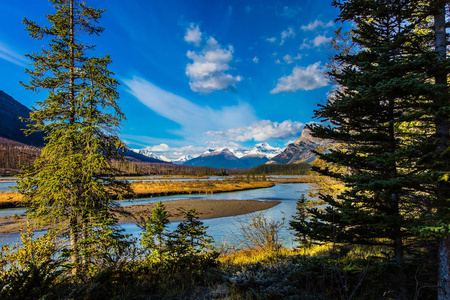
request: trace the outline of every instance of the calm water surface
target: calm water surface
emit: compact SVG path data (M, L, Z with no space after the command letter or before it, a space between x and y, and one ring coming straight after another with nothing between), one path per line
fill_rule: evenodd
M308 194L308 184L300 183L302 184L278 184L274 187L268 188L225 193L211 194L183 195L147 198L122 201L121 205L139 204L184 199L207 199L230 200L277 200L282 202L280 204L262 212L269 220L280 221L284 218L286 227L281 232L280 236L285 246L290 247L295 246L294 238L291 231L288 228L288 223L292 218L296 211L296 202L302 194ZM218 246L224 242L236 245L240 243L235 236L240 234L237 226L236 217L224 217L215 219L203 220L204 224L209 227L207 233L213 237ZM0 245L17 242L20 234L9 234L7 235L0 235ZM122 224L121 226L129 233L136 237L140 237L141 231L135 224ZM19 214L24 213L24 209L6 209L0 211L0 216ZM248 215L243 215L238 217L241 221L249 221ZM179 222L172 222L169 228L171 230L175 229Z

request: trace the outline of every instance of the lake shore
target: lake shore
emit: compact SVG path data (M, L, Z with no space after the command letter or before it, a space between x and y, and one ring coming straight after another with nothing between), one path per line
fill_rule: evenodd
M236 216L250 213L268 209L278 205L280 201L237 200L220 200L198 199L188 199L184 200L180 200L162 201L171 216L169 219L172 223L183 220L183 215L180 209L186 211L194 209L199 213L200 219L210 219L223 217ZM134 223L139 222L140 219L151 215L152 210L158 203L147 203L143 204L138 204L122 206L126 214L116 214L119 224ZM22 215L18 216L14 216L0 217L0 234L15 233L19 233L21 225L25 229L29 220L26 216ZM36 230L42 230L47 228L36 228Z

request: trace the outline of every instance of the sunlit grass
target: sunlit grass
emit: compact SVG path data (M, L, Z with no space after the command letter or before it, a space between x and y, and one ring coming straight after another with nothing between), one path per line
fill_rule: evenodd
M224 264L231 265L244 265L258 263L266 263L285 258L299 254L298 250L281 247L281 248L273 250L254 249L242 250L235 250L227 254L219 256L219 261Z
M196 194L203 193L210 194L222 192L227 192L270 187L274 185L274 183L266 181L247 182L243 181L238 182L225 180L221 181L157 181L135 182L131 182L131 187L138 197L143 195L148 196L183 194Z
M15 206L16 205L21 203L22 199L22 195L16 192L0 192L0 208L3 207Z

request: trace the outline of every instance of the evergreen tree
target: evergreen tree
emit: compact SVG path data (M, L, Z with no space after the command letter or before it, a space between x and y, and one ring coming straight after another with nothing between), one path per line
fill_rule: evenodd
M111 159L121 159L120 154L116 151L122 144L115 131L124 117L117 103L118 95L116 88L118 83L107 68L111 61L110 56L94 57L87 55L95 47L81 42L82 35L99 35L104 29L96 25L103 11L86 6L82 0L50 0L53 4L56 12L46 16L51 26L41 26L25 17L24 22L31 37L38 40L46 38L50 40L47 48L43 48L42 52L26 55L33 63L34 69L25 70L31 77L30 82L23 85L28 89L35 91L43 89L49 93L46 99L38 102L30 115L31 126L28 132L43 131L46 135L46 144L33 166L27 169L18 183L18 187L29 207L27 214L41 224L57 224L62 226L61 234L69 237L71 262L76 266L80 263L80 247L98 243L93 234L102 228L111 230L116 222L111 212L114 207L112 199L130 191L128 183L114 180L114 169L110 166Z
M151 251L150 257L157 257L161 263L162 262L167 251L166 249L167 239L168 237L167 226L170 222L168 218L170 214L166 211L165 207L160 200L157 205L153 210L151 216L147 217L147 221L141 225L145 231L143 234L141 241L141 244Z
M433 57L431 68L434 79L434 89L431 97L432 101L432 114L434 118L434 125L435 129L433 137L434 141L428 151L430 154L425 161L424 167L428 170L427 174L434 188L434 197L431 197L431 218L427 218L425 225L421 229L422 234L434 236L438 237L438 299L442 300L450 298L450 259L449 255L450 249L450 144L450 113L449 76L450 62L448 58L448 48L449 44L448 35L446 28L450 27L448 17L445 15L449 13L449 5L448 0L443 0L439 1L431 1L430 12L427 16L431 15L435 21L430 31L433 35L433 41L435 58Z
M215 263L215 259L218 257L218 253L214 250L212 237L206 234L206 230L208 227L204 225L202 221L199 221L198 212L195 210L190 210L184 213L185 220L178 225L176 230L172 232L168 244L168 248L173 260L180 266L190 267L191 266L199 265L207 266Z
M310 126L314 136L335 141L342 145L330 151L316 154L323 160L342 167L332 170L328 168L318 170L323 174L342 180L347 188L335 198L329 195L320 195L329 204L324 210L312 209L313 219L307 224L298 224L297 230L315 240L368 245L382 245L392 249L393 257L397 267L397 299L408 299L404 266L405 252L412 249L411 239L421 216L428 216L448 224L448 192L443 196L432 192L433 186L439 188L438 178L448 171L448 139L448 108L447 77L448 63L445 57L439 57L434 51L435 32L429 26L435 5L444 6L446 1L380 0L349 0L333 2L341 10L340 21L353 21L352 39L358 48L356 52L342 53L335 58L339 67L331 69L329 74L339 86L326 103L316 111L316 117L329 124ZM425 157L435 157L440 167L424 164ZM439 133L438 119L446 119L447 129ZM445 76L440 83L431 70ZM441 143L441 147L432 146Z

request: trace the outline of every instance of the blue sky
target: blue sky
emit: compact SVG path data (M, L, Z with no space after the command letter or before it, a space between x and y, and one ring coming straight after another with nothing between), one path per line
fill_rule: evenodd
M131 148L146 148L173 158L185 154L199 154L207 148L230 147L250 147L256 143L267 142L274 147L282 147L298 137L304 124L313 121L313 112L318 103L323 103L331 87L323 74L329 50L328 44L338 26L334 21L338 13L329 0L277 1L145 0L85 0L86 5L107 9L99 23L106 29L100 36L87 39L98 46L92 55L99 56L110 53L113 63L109 66L119 81L120 105L127 118L120 129L120 136ZM29 78L23 70L29 65L23 54L39 51L48 44L46 40L35 41L29 38L22 21L25 16L41 25L48 25L45 15L54 12L51 3L41 0L1 1L0 36L0 88L28 107L36 100L45 98L46 92L33 93L24 89L18 81L28 82Z

